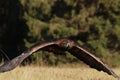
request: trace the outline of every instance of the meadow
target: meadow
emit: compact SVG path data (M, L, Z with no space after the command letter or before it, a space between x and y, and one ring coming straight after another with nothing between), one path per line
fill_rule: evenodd
M68 67L70 68L66 67L46 67L30 66L27 66L23 67L18 67L15 69L11 71L3 73L0 73L0 80L114 80L116 79L111 76L101 71L101 72L98 71L94 69L87 67L78 67L74 68ZM120 69L118 68L114 69L113 69L119 76L120 74Z

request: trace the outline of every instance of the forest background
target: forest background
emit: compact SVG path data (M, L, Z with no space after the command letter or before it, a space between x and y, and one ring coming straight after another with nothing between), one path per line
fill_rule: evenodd
M10 60L11 59L19 55L25 50L37 42L54 39L55 38L62 38L66 37L71 39L77 42L81 45L85 46L94 52L96 56L100 57L102 60L108 64L113 67L120 66L120 0L1 0L0 3L0 50L1 48L0 55L0 59L1 61L5 60L6 61L8 56ZM55 66L63 64L76 64L80 63L82 64L79 60L74 57L67 52L66 53L65 55L55 55L51 52L43 51L38 51L29 57L23 62L26 63L30 63L36 65L50 65Z

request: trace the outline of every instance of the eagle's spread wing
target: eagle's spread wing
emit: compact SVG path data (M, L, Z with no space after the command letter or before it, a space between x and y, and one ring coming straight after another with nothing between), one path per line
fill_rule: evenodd
M29 48L20 55L16 57L10 61L9 61L1 66L0 67L0 72L4 72L9 71L13 69L19 65L22 61L34 52L38 50L43 48L48 47L55 45L56 46L54 42L55 41L49 41L45 42L41 42L36 44Z
M98 58L94 55L92 54L94 53L92 53L86 49L76 44L76 45L72 47L69 51L72 55L76 57L91 67L97 69L99 71L103 71L109 74L110 75L114 76L115 78L119 79L119 76L114 73L109 67Z

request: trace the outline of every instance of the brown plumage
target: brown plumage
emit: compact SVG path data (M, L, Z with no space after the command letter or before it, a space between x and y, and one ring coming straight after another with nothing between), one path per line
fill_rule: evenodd
M19 56L4 64L0 67L0 72L4 72L9 71L15 68L26 58L34 52L38 50L42 50L51 51L57 53L57 51L63 51L61 52L67 51L71 53L72 55L76 57L80 60L87 64L91 67L97 69L98 71L102 71L101 70L109 74L110 75L111 75L117 79L120 80L119 76L114 73L110 68L97 57L92 53L86 49L79 45L73 41L68 39L58 39L54 40L48 41L38 43L29 48L20 55Z

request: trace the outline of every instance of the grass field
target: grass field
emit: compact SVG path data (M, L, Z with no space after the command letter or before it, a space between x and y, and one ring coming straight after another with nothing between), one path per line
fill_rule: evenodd
M69 68L63 67L65 68L55 67L37 67L31 66L28 66L24 67L18 67L15 69L9 72L1 73L0 74L0 80L116 80L111 76L110 76L103 72L98 72L98 71L94 69L81 67L79 68ZM120 69L112 69L119 75L120 75Z

